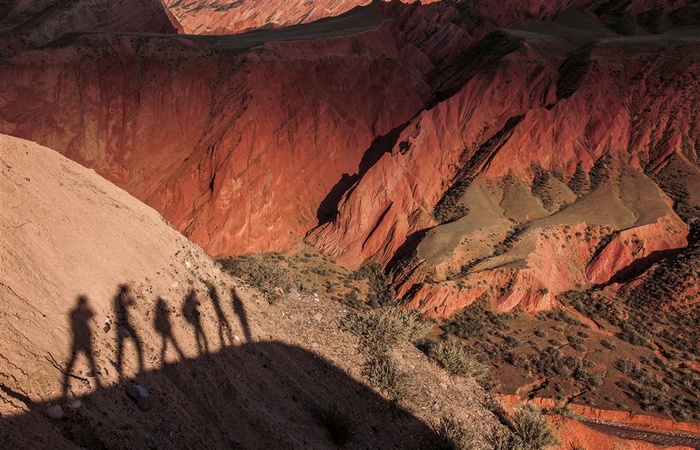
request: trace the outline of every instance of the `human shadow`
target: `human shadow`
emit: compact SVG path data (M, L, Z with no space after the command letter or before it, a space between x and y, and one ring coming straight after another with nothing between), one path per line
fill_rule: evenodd
M197 299L195 290L191 289L183 303L181 312L187 321L194 327L195 339L198 349L199 355L210 352L209 351L208 339L202 327L201 318L201 314L198 308L200 304Z
M119 286L118 294L114 297L113 305L115 316L117 339L117 371L122 374L125 341L130 338L135 345L139 362L139 371L143 370L144 366L144 357L142 343L130 319L129 308L135 304L134 300L127 285L123 284Z
M155 330L160 334L162 339L161 348L161 353L160 357L161 361L165 362L165 356L168 342L172 344L180 359L185 359L185 356L177 341L172 333L172 324L170 318L171 311L162 297L158 297L155 309L154 326Z
M217 319L218 331L220 342L222 347L226 346L225 335L228 339L229 344L233 343L231 336L231 326L222 309L220 299L216 290L215 286L211 285L208 290L210 299L211 299Z
M45 402L17 410L19 414L0 416L0 448L144 448L144 434L149 433L159 448L253 449L262 448L305 449L338 449L332 438L333 420L352 429L346 448L427 449L435 442L436 434L428 425L400 406L388 401L316 353L277 341L265 341L226 347L204 356L176 361L137 374L138 384L148 391L151 404L149 411L142 411L126 392L135 382L127 379L75 399L47 398ZM16 406L27 400L6 389L0 389L0 403L10 398ZM47 417L46 407L57 403L63 408L64 418L57 420ZM324 415L331 418L331 424L318 418ZM77 399L83 406L74 407Z
M79 296L76 301L76 306L71 310L70 315L71 327L73 340L70 354L70 358L63 371L64 376L63 387L63 398L67 397L70 385L70 378L75 378L85 383L89 383L88 379L72 373L78 354L83 353L87 359L91 371L87 373L87 377L94 377L96 384L100 386L99 372L97 364L94 357L94 352L92 346L92 332L90 326L90 320L95 316L95 312L90 308L87 297L83 296Z
M246 342L252 342L253 339L245 308L241 299L234 288L232 288L231 292L233 307L234 312L238 317L242 327Z

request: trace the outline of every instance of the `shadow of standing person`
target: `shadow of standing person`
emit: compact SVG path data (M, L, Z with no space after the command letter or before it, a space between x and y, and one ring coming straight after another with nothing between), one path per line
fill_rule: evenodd
M252 336L245 309L243 304L234 287L231 291L234 313L238 316L241 323L246 340L246 342L252 342Z
M170 342L179 356L180 360L184 360L185 356L172 333L172 325L170 319L170 315L171 313L163 298L159 297L156 304L154 325L156 330L162 337L161 357L160 358L163 363L165 362L165 355L168 342Z
M75 308L71 310L70 317L73 340L70 359L66 366L64 373L63 393L63 397L66 398L69 388L69 378L73 377L88 383L88 380L71 373L74 367L76 360L78 354L82 352L86 357L90 366L91 372L87 373L88 377L94 376L97 386L101 387L98 368L94 356L91 340L92 335L89 322L95 315L94 311L88 306L88 300L85 296L81 296L77 299Z
M127 285L123 284L119 286L119 291L114 300L114 310L116 318L117 344L117 370L122 375L123 356L123 352L126 339L131 338L137 350L139 362L139 372L143 371L144 365L144 358L143 354L142 343L137 334L130 320L128 308L136 303L131 296Z
M223 311L221 307L221 302L215 287L212 284L209 288L209 296L212 301L214 308L218 321L218 332L222 349L226 344L224 336L225 334L228 338L229 345L233 343L231 336L231 329L230 324Z
M201 355L209 352L208 341L201 324L201 315L198 310L199 302L196 297L195 289L191 289L182 306L182 313L185 318L194 328L196 341L199 353Z

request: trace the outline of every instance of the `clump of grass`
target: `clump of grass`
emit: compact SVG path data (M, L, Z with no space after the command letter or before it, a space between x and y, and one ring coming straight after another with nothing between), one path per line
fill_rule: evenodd
M514 433L522 442L525 449L537 450L556 445L560 442L553 429L547 420L538 408L527 404L526 406L518 410L513 417L513 429Z
M476 437L476 433L474 429L465 427L463 423L457 420L453 417L442 417L435 429L437 437L435 444L435 450L469 450L474 448L474 444Z
M356 433L356 426L349 416L335 406L325 409L317 409L313 411L313 416L326 431L331 441L337 445L343 447L354 440Z
M372 308L389 306L394 302L395 292L391 285L389 276L385 274L379 264L368 264L355 271L350 277L354 280L368 279L370 291L368 297L368 303Z
M491 434L487 439L495 450L542 450L558 444L559 440L550 424L542 415L541 411L535 407L530 405L526 405L517 411L512 418L511 430L502 430L494 429Z
M279 288L286 292L292 287L291 278L288 270L282 266L274 255L262 254L255 254L242 257L225 259L220 261L224 270L235 276L240 277L247 284L256 288L268 297L273 296Z
M487 437L487 441L490 443L494 450L527 450L521 439L510 431L494 431L491 435Z
M349 313L341 322L341 329L351 332L359 336L360 340L360 350L372 355L387 352L393 345L402 340L407 340L411 342L417 342L424 338L430 330L430 324L423 319L419 312L405 310L393 307L382 308L364 311L357 313Z
M430 324L423 319L419 312L405 310L393 307L386 307L355 313L350 313L341 321L340 328L353 333L359 337L359 350L369 357L362 367L362 373L367 379L371 385L383 391L390 400L397 402L403 402L411 397L412 386L410 374L400 370L389 354L392 347L402 340L417 342L425 337L430 329Z
M362 373L367 379L371 385L383 391L390 400L399 403L404 401L410 398L412 394L412 383L411 376L406 372L400 370L394 361L385 354L379 354L368 359L362 366Z
M453 341L442 342L424 341L418 347L449 372L455 375L466 377L473 377L485 390L490 391L495 387L495 380L489 366L477 360L467 352L463 346L457 344Z

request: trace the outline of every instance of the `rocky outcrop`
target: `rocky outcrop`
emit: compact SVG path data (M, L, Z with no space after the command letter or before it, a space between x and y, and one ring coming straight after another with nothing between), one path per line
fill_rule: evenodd
M675 421L652 416L623 411L617 411L601 409L569 402L566 406L581 417L590 421L597 421L601 423L612 423L633 426L638 428L661 433L665 432L670 433L679 432L700 435L700 426L690 423L680 423ZM540 397L536 397L525 401L534 405L541 409L550 409L559 406L556 399ZM502 395L498 398L506 404L513 405L519 405L524 403L522 399L516 395Z

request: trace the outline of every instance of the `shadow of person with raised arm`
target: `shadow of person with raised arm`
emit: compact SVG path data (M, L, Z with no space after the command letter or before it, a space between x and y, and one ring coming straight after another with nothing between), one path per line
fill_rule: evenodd
M208 341L201 324L201 315L198 309L200 304L196 297L196 292L192 289L191 289L182 306L182 313L185 318L194 328L196 341L199 353L201 355L209 352Z
M170 342L179 356L180 360L184 360L185 356L172 333L172 324L170 320L170 316L171 312L162 297L159 297L157 301L155 312L154 326L156 330L162 337L161 355L160 360L165 363L165 355L168 342Z
M218 321L218 331L221 347L226 347L226 342L223 335L227 336L229 344L233 343L231 336L231 326L222 309L220 299L216 290L215 286L211 285L209 287L209 296L212 302Z
M245 309L243 303L237 293L234 287L231 291L234 312L238 317L241 323L246 340L246 342L252 342L252 336Z
M144 360L142 342L139 338L131 322L128 308L136 303L130 293L127 285L121 284L118 293L114 299L114 310L116 319L117 343L117 370L122 375L123 356L123 352L126 339L131 338L137 350L139 362L139 373L144 369Z
M88 382L87 378L80 377L72 373L78 354L83 353L86 357L90 366L90 372L86 375L89 377L94 376L97 386L101 387L98 368L94 356L91 339L92 335L89 321L95 316L94 311L88 306L88 299L84 296L79 296L76 302L76 306L70 311L70 317L73 340L71 351L71 357L64 370L63 397L67 397L69 386L69 378L75 378L84 382Z

